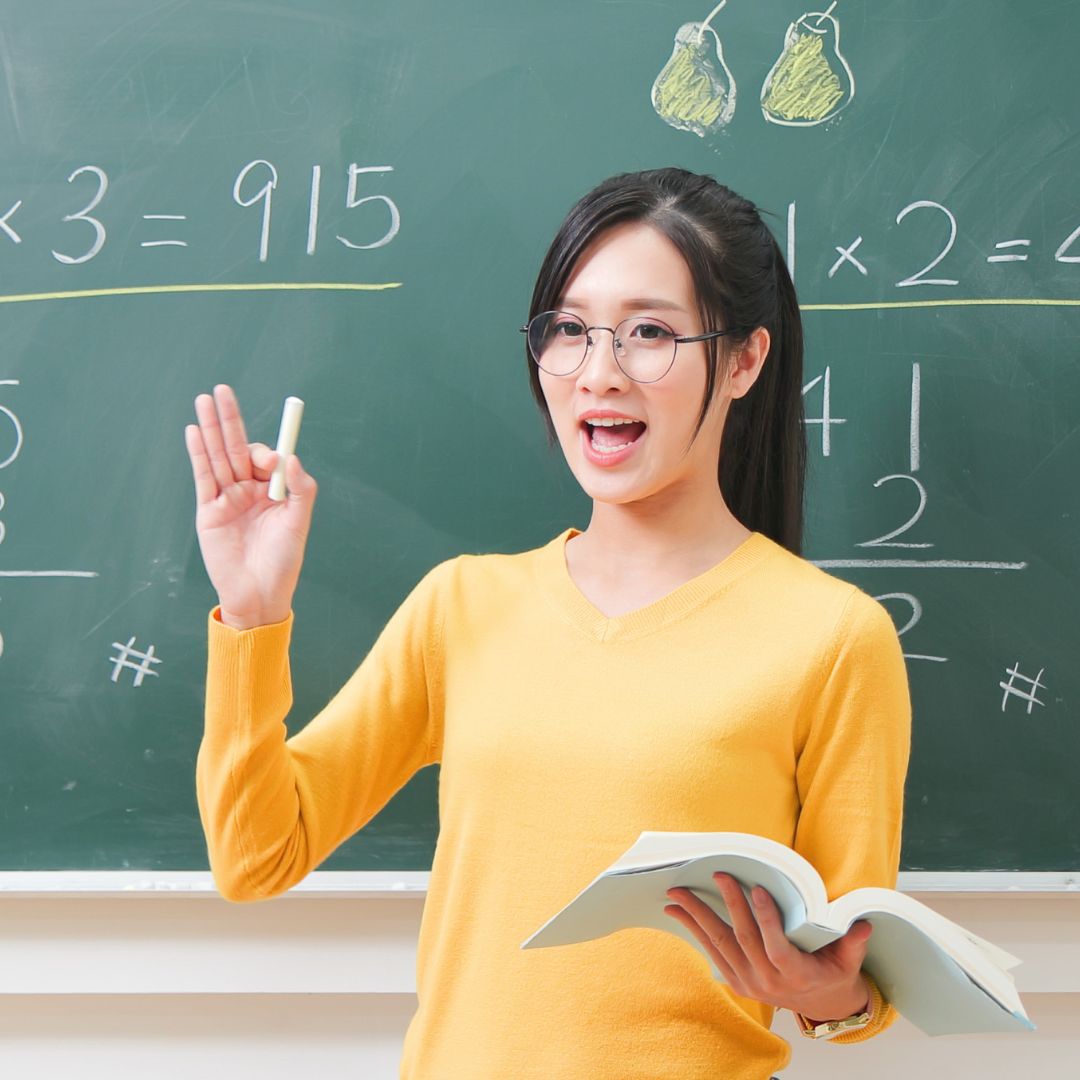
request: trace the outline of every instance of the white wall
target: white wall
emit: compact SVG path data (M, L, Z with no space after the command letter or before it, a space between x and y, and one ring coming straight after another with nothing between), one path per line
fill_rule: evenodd
M210 892L204 877L171 875L177 880L117 893L117 874L108 887L67 882L26 890L49 875L20 875L20 891L13 891L14 874L0 879L0 1075L6 1080L177 1078L229 1076L231 1080L293 1080L311 1075L393 1080L402 1036L414 1005L413 963L423 892L417 879L397 889L351 886L333 884L333 875L314 875L311 887L263 904L232 906ZM833 1047L797 1038L789 1016L778 1018L778 1030L792 1041L796 1055L784 1078L872 1077L876 1080L909 1080L922 1066L935 1075L965 1078L1080 1077L1080 892L922 893L907 889L934 908L1025 960L1014 974L1038 1032L1032 1035L927 1037L902 1020L882 1037L857 1047Z

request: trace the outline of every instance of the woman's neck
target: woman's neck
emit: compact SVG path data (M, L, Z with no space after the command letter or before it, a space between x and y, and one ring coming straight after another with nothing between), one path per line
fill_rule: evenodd
M715 495L698 499L660 500L630 504L614 504L594 501L591 519L587 529L568 543L566 556L579 567L611 581L633 576L662 574L667 579L688 580L715 565L733 551L750 535L750 531L736 519L716 489Z

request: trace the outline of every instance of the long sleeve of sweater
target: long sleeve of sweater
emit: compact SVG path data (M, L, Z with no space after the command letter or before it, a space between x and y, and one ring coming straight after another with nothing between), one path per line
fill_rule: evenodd
M216 608L210 617L205 729L197 760L196 779L198 803L215 883L224 897L237 901L270 898L296 883L374 815L418 769L437 760L442 689L439 638L442 630L434 569L420 582L386 625L367 657L329 704L296 735L288 739L285 721L293 703L288 655L293 616L278 624L238 632L221 623Z
M825 883L830 900L854 888L869 886L895 888L900 855L904 781L909 755L911 712L904 659L895 629L885 609L861 592L853 592L842 612L834 636L834 647L815 703L803 713L807 719L801 730L796 777L801 805L794 847L817 868ZM886 1029L897 1018L895 1008L883 1003L875 985L872 989L873 1018L866 1028L830 1040L838 1044L861 1042Z

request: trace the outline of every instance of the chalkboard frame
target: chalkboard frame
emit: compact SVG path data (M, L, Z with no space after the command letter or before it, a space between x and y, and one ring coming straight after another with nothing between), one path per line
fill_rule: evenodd
M187 871L0 871L0 897L64 896L108 897L157 896L212 897L219 896L209 872ZM1080 893L1080 872L986 871L932 872L900 871L897 888L903 893L1016 897L1020 895L1074 895ZM316 871L278 897L303 896L374 899L427 897L430 871Z

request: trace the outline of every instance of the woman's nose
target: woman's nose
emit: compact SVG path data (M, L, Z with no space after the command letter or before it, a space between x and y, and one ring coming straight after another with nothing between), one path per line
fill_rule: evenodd
M629 381L617 361L615 351L617 344L614 330L607 327L594 327L589 330L587 338L586 354L578 373L578 382L582 387L600 393L600 387L625 386ZM605 338L608 333L611 337Z

